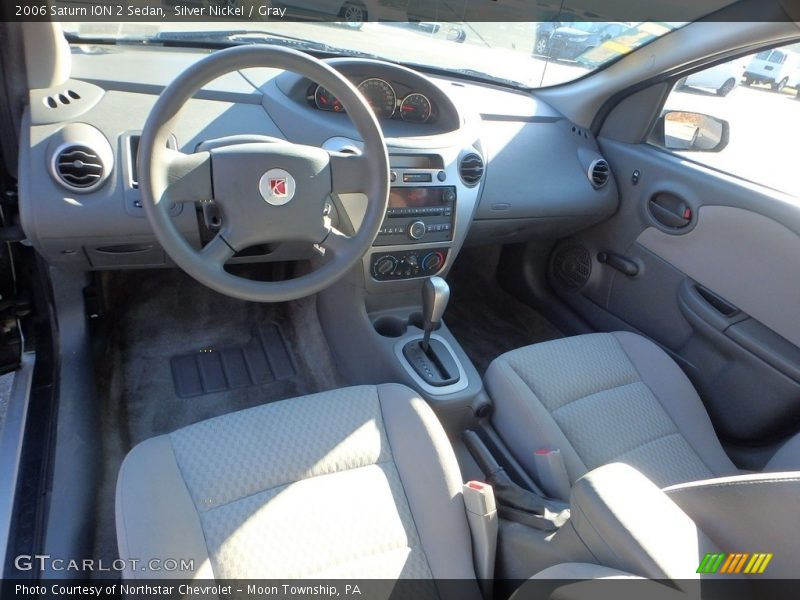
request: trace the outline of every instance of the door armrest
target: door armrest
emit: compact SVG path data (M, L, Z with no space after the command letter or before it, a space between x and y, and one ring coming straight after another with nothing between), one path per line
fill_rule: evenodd
M751 474L711 479L670 486L663 492L726 552L773 553L768 569L769 577L797 577L797 558L800 554L800 523L797 518L797 499L800 495L800 472Z
M573 487L571 497L571 517L569 522L576 533L600 564L652 579L671 579L679 586L699 577L696 572L704 553L716 551L716 547L706 535L678 505L641 473L626 464L613 463L594 470L579 479Z

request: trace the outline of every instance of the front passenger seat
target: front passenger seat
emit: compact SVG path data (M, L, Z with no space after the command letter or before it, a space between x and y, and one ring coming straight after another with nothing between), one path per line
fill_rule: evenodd
M716 477L741 474L721 446L705 408L687 376L663 350L642 336L626 332L583 335L541 343L509 352L495 359L486 371L485 382L495 407L492 422L517 459L532 476L540 481L552 481L552 473L538 473L539 465L550 469L547 463L536 458L537 451L556 448L560 451L569 481L562 487L568 487L588 471L613 462L622 462L634 467L660 487ZM800 469L800 436L795 436L766 465L765 472Z
M122 559L165 557L193 559L195 568L168 572L128 571L125 578L281 579L298 578L328 579L349 578L472 580L471 584L458 586L459 597L480 599L473 563L469 526L465 514L460 471L448 439L430 407L410 389L394 384L346 388L269 404L207 420L139 444L127 455L117 479L116 516L119 552Z

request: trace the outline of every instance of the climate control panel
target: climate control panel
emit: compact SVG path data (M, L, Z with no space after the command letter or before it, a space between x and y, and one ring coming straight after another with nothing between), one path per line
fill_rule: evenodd
M447 247L422 250L410 250L393 252L377 253L372 255L370 268L373 278L378 281L390 281L432 276L438 273L444 267L448 253Z

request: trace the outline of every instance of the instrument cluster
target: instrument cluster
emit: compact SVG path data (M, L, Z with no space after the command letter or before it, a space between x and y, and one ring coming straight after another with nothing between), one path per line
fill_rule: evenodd
M436 107L426 95L412 90L404 94L399 93L400 86L396 87L384 79L373 77L362 80L356 87L364 97L378 118L389 119L398 119L409 123L422 124L435 122L437 114ZM344 112L344 108L340 101L331 93L323 87L313 83L309 89L307 98L310 104L320 110L338 113Z

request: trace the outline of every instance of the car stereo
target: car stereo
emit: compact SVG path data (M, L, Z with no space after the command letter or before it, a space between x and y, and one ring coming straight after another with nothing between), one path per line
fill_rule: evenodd
M390 188L388 209L374 246L401 245L426 242L447 242L452 240L456 200L456 188L451 186L430 186L418 187L405 186Z

